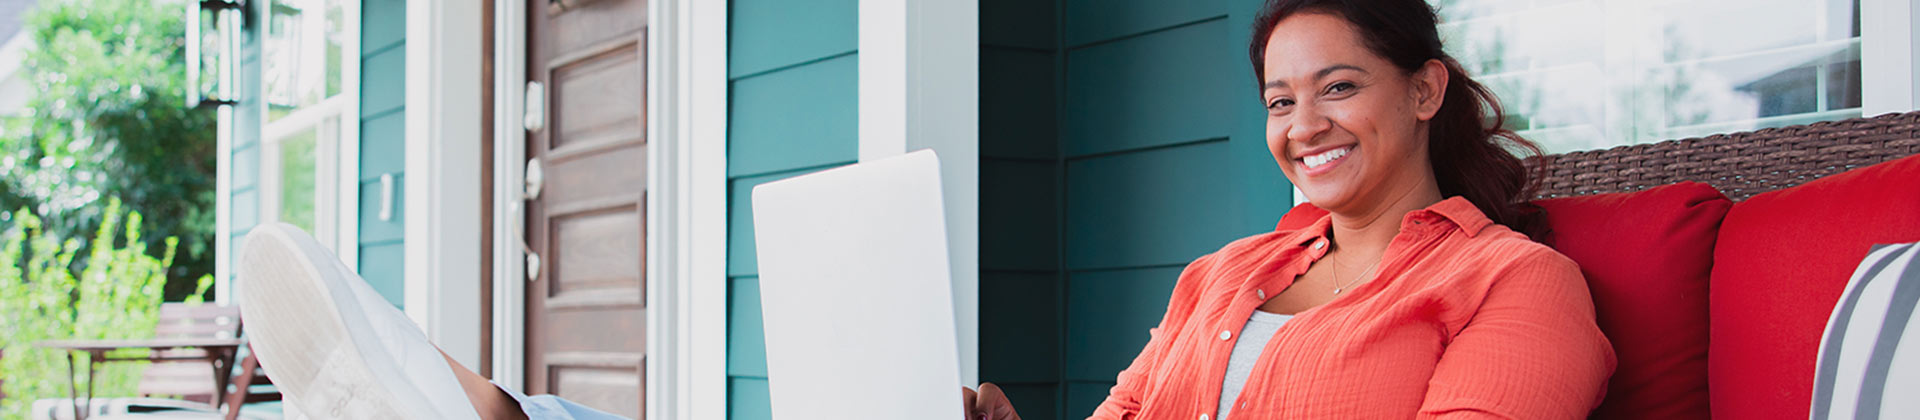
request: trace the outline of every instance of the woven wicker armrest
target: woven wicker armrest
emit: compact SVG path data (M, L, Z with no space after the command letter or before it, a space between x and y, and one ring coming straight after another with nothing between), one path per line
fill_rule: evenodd
M1544 156L1548 172L1535 198L1548 198L1634 191L1685 181L1708 183L1736 202L1756 194L1795 186L1821 177L1920 153L1920 111L1717 135Z

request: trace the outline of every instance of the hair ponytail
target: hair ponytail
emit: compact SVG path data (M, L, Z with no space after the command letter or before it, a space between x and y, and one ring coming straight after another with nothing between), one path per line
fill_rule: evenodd
M1542 210L1529 202L1545 172L1544 164L1527 165L1525 159L1537 160L1544 154L1538 145L1501 126L1505 115L1496 97L1489 88L1471 79L1460 64L1442 50L1434 10L1423 0L1268 0L1256 18L1249 52L1258 86L1264 78L1265 47L1276 25L1287 17L1302 12L1319 12L1341 17L1356 27L1369 49L1408 72L1414 72L1430 60L1440 60L1449 74L1441 108L1429 122L1429 159L1442 196L1463 196L1493 221L1539 241L1547 233Z

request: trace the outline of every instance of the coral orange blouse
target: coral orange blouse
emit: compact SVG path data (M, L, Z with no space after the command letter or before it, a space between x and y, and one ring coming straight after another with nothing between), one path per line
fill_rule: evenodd
M1583 419L1601 400L1616 362L1612 349L1596 325L1593 304L1577 264L1556 252L1488 219L1464 198L1454 197L1406 215L1381 260L1376 279L1353 287L1323 305L1298 313L1266 345L1231 413L1233 419L1505 418L1512 419ZM1188 265L1177 283L1164 318L1141 353L1124 372L1091 419L1210 419L1217 409L1225 369L1238 333L1258 305L1287 287L1328 251L1329 215L1302 230L1273 232L1241 239Z

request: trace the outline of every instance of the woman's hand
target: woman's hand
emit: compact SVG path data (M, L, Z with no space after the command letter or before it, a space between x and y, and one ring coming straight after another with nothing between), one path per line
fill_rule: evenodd
M966 420L1021 420L1010 402L998 386L991 383L981 383L978 392L967 387L963 387L964 400L967 411Z

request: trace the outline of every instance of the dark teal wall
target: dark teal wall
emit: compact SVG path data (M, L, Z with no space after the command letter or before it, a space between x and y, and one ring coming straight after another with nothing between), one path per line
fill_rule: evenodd
M358 209L359 273L378 291L396 306L404 305L404 193L405 145L404 141L405 5L404 0L362 0L360 108L358 118L360 130L360 169ZM392 174L395 194L391 220L379 220L382 201L380 179L383 174Z
M1061 0L1056 2L982 0L982 189L982 379L1002 384L1026 420L1083 419L1106 396L1117 373L1137 355L1163 313L1176 276L1186 263L1239 237L1269 230L1290 204L1291 190L1264 145L1264 120L1244 51L1256 1Z
M857 161L857 0L733 0L730 6L729 78L730 86L728 156L729 199L728 248L728 335L729 417L737 419L770 419L751 206L751 189L758 184Z

